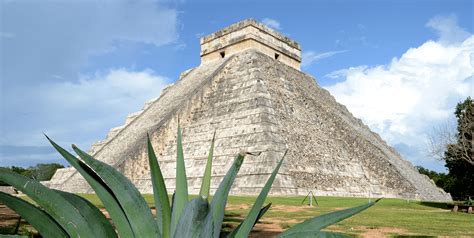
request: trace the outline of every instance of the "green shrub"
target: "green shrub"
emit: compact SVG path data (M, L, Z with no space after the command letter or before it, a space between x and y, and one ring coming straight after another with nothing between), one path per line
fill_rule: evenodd
M224 211L230 189L244 160L245 153L238 154L231 167L223 179L210 202L208 202L210 186L214 141L213 137L199 196L189 201L187 181L181 138L181 130L178 126L177 151L176 189L171 206L162 174L149 138L147 142L147 147L157 215L153 216L150 209L141 194L125 176L112 167L94 158L73 145L72 147L79 157L77 158L48 138L53 147L80 173L93 189L104 205L110 216L113 225L107 220L100 210L85 199L77 195L47 188L38 182L7 170L0 170L0 180L13 186L27 195L39 205L37 206L5 193L0 193L0 201L16 211L45 237L200 237L220 237L224 215ZM346 235L320 231L326 227L360 212L371 206L375 203L371 202L360 206L315 217L293 226L278 237L347 237ZM272 184L283 161L282 158L266 183L244 221L226 236L229 237L247 237L254 226L270 207L271 204L263 206Z

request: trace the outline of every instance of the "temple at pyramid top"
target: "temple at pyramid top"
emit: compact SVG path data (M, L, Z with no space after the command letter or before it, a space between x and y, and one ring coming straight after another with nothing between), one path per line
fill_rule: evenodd
M249 49L255 49L279 61L299 70L301 63L301 49L299 44L295 41L289 38L259 22L253 19L246 19L215 32L200 39L201 49L201 63L205 63L224 58Z

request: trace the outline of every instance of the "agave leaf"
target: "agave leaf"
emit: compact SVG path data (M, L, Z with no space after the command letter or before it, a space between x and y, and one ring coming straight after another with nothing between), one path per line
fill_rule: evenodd
M130 181L130 180L111 166L94 158L73 145L73 149L80 157L103 181L110 189L116 197L124 212L136 237L161 237L161 234L152 214L146 202L134 185Z
M187 203L187 204L178 223L178 228L174 234L174 238L193 237L199 237L202 228L202 224L209 211L209 206L208 202L201 197L197 197L191 201Z
M212 162L214 147L216 131L214 131L214 134L212 140L211 145L208 156L205 172L203 178L203 180L200 191L200 196L207 200L209 196L210 186L211 178Z
M255 226L255 225L260 219L268 210L271 207L272 203L270 203L261 209L260 210L257 218L253 226ZM242 222L226 237L231 238L235 237L236 234L242 225L244 223Z
M352 236L350 236L340 233L329 232L319 231L308 231L304 232L299 232L293 233L290 235L284 237L291 238L352 238Z
M0 202L4 204L13 210L17 213L36 229L42 236L47 237L69 237L65 230L51 217L45 212L39 208L29 203L24 200L10 195L6 193L0 192Z
M205 219L203 228L201 231L201 237L219 237L224 216L225 207L230 189L241 166L243 162L244 158L244 154L240 153L234 161L233 164L223 179L214 195L211 203L209 212Z
M261 191L249 213L245 220L243 221L242 225L236 233L235 237L248 237L248 236L252 229L258 217L260 208L261 208L270 190L276 176L282 164L285 154L286 156L286 151L285 153L282 159L281 159L264 186Z
M118 237L114 229L107 219L99 209L85 199L77 195L57 190L54 190L71 203L84 217L89 223L92 228L97 232L93 234L96 237Z
M171 210L175 209L174 208L174 204L176 191L174 191L171 198Z
M23 176L7 170L0 170L0 180L12 186L26 194L48 213L52 217L56 220L69 235L73 237L87 237L96 232L89 226L88 222L76 208L59 194L38 182Z
M147 141L148 155L151 174L153 189L155 205L157 213L156 216L158 225L161 231L164 238L168 238L170 234L169 234L171 215L171 209L166 187L157 159L150 140L148 135Z
M188 202L188 189L187 180L184 161L184 157L183 153L182 142L181 129L178 124L177 141L177 148L176 171L176 188L175 193L176 193L174 198L171 219L171 229L170 227L171 234L171 238L176 230L176 226L185 207Z
M355 207L339 211L337 211L326 214L309 219L292 227L279 235L280 238L287 237L300 237L298 236L293 236L296 234L302 234L308 232L317 232L326 227L336 223L352 216L363 211L364 210L370 207L380 200L380 198L374 202L372 202Z
M102 180L96 173L81 161L79 160L73 155L58 145L48 137L46 137L56 150L79 172L88 183L95 192L100 199L104 205L110 216L117 230L118 234L122 237L134 237L133 232L127 217L124 212L116 197L112 191Z

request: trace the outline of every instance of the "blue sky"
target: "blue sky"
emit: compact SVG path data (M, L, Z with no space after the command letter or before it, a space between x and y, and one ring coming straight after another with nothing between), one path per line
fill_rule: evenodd
M452 110L457 102L468 96L473 96L474 63L473 11L473 1L200 1L13 1L1 0L0 59L0 100L0 166L20 165L27 166L42 162L62 162L46 142L42 133L46 133L62 145L74 143L84 148L105 137L110 128L123 124L127 114L140 110L146 100L159 96L161 89L178 78L180 72L199 65L199 37L246 18L254 18L265 23L301 43L303 55L303 71L316 77L318 84L327 89L356 116L360 118L412 163L444 172L443 164L426 154L426 137L434 127L452 122Z

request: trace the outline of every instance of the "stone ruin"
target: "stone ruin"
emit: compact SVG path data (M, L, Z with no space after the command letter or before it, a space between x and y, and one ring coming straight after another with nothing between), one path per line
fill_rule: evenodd
M123 126L112 128L105 139L94 144L89 152L94 157L111 165L123 173L144 193L152 193L152 185L147 158L146 135L148 131L158 158L169 193L175 191L176 137L179 116L183 134L183 145L190 194L198 194L205 167L208 152L214 132L216 136L211 185L211 193L215 191L237 154L243 150L260 155L247 156L230 193L236 195L255 195L259 193L272 171L288 148L288 153L271 190L272 195L305 195L312 191L315 195L326 196L386 197L440 201L451 201L451 196L435 186L429 178L421 174L361 121L353 116L344 105L339 104L329 92L317 85L315 78L300 71L301 49L298 43L254 20L250 19L236 23L217 32L201 38L201 64L197 67L183 72L175 83L162 90L160 97L146 102L142 110L128 116ZM53 188L71 192L89 193L93 191L74 168L65 168L57 171L48 185Z

